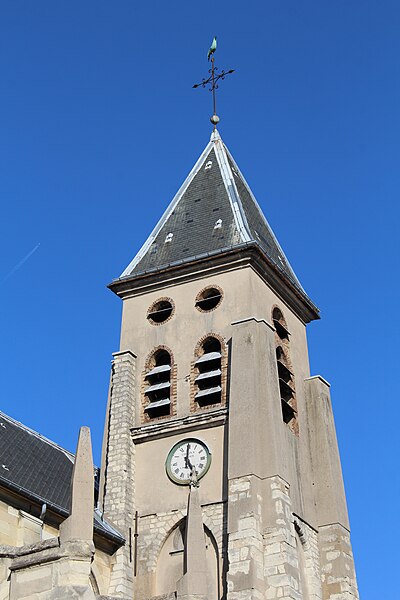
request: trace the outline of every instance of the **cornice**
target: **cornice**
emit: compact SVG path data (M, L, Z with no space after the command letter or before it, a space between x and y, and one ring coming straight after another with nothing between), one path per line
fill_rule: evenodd
M303 291L296 287L265 254L257 243L247 243L205 256L195 257L190 261L167 265L156 270L142 273L132 277L121 278L113 281L107 286L117 295L124 300L128 298L163 289L168 286L178 285L191 281L213 276L221 273L248 267L252 268L261 278L298 316L305 323L319 318L319 310L306 295Z
M131 429L131 436L134 443L137 444L151 440L189 432L201 429L219 426L226 423L228 411L227 407L209 410L182 417L178 417L167 421L161 420L157 422L137 427Z

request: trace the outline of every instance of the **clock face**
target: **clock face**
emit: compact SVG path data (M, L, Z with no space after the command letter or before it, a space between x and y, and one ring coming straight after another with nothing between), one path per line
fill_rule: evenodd
M205 475L209 468L211 463L211 455L209 450L205 443L200 440L193 438L190 438L177 442L171 449L166 460L166 469L168 477L175 483L182 485L187 485L190 483L192 470L194 469L196 473L196 478L199 479Z

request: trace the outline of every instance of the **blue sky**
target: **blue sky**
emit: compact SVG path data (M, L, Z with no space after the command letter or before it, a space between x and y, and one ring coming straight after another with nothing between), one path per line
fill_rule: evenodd
M12 1L0 6L0 190L2 210L0 244L2 410L72 450L81 423L92 427L95 457L99 459L111 355L118 348L121 301L104 287L130 262L208 141L210 133L211 94L191 87L207 73L206 52L214 34L218 35L218 65L237 70L219 88L220 133L243 171L305 289L321 309L323 319L309 326L311 369L330 380L348 500L359 583L362 599L393 598L392 575L397 569L397 523L393 523L399 489L396 373L398 369L398 235L400 172L400 4L394 0L214 2L51 1Z

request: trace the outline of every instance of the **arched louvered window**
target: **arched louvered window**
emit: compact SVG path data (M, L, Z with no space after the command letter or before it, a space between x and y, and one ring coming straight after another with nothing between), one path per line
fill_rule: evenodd
M294 376L291 367L289 352L289 340L290 334L287 327L286 322L280 309L275 307L272 313L272 318L276 332L275 338L276 344L276 356L278 375L279 387L283 419L285 423L289 424L293 431L297 431L296 414L296 398L294 380Z
M206 405L221 403L222 397L222 353L221 342L215 337L210 336L202 343L195 362L195 400L199 406L208 406Z
M145 387L144 391L145 399L145 403L144 412L151 418L169 415L171 406L171 382L172 362L170 353L164 349L156 350L148 362L148 367L145 374Z

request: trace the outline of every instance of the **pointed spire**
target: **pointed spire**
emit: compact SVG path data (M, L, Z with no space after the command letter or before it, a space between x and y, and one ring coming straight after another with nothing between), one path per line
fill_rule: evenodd
M121 275L120 279L156 271L169 266L192 261L200 258L236 248L246 244L257 245L279 272L304 294L303 290L274 234L241 172L222 139L217 129L214 129L209 142L190 173L152 232L133 260Z

